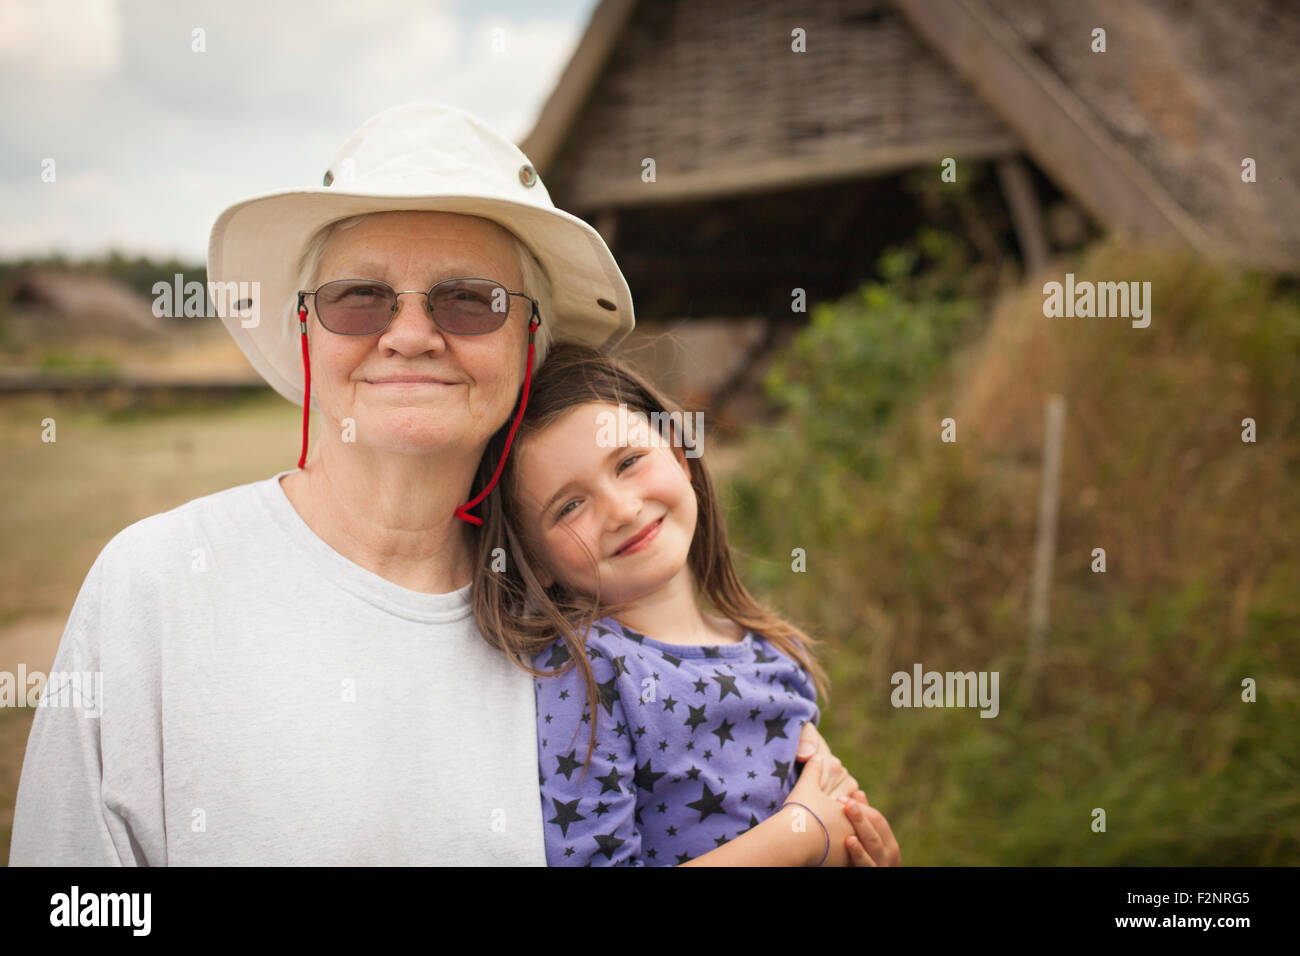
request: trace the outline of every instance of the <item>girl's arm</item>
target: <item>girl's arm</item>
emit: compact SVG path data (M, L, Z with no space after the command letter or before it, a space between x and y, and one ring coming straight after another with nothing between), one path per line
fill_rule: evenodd
M614 688L615 667L596 651L591 656L593 673L602 690L597 723L596 744L589 767L583 770L591 725L589 716L581 718L586 711L586 690L576 666L556 677L541 677L535 681L539 738L540 780L545 853L548 866L580 866L647 865L643 858L639 822L636 817L636 758L621 700Z
M832 779L822 773L827 758L819 753L807 762L787 801L778 811L750 830L725 844L682 865L711 866L817 866L824 858L827 866L845 866L851 863L846 844L847 837L854 834L854 824L846 815L842 804L859 788L856 781L846 772ZM818 819L811 819L810 808Z
M796 813L800 808L787 804L755 827L718 848L681 865L692 866L748 867L757 866L784 867L815 866L826 850L826 837L814 820L800 832L796 825L802 818Z

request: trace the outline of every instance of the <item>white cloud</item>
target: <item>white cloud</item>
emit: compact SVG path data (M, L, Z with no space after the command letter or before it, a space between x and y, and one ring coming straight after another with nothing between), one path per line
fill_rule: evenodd
M120 66L123 40L121 10L117 0L5 0L0 6L0 70L27 75L45 81L73 78L98 77L114 74Z
M464 5L441 0L318 0L310 5L286 0L128 0L123 5L111 0L0 0L0 80L7 92L0 104L0 256L62 248L77 253L98 251L114 241L128 252L174 253L202 260L211 224L223 207L248 195L296 185L317 185L329 159L360 124L380 110L411 100L440 100L468 109L517 142L528 133L581 34L596 0L561 0L541 7L512 0ZM49 155L59 162L59 184L40 183L40 160ZM191 31L205 29L207 52L191 52ZM501 29L505 50L492 50L492 29Z

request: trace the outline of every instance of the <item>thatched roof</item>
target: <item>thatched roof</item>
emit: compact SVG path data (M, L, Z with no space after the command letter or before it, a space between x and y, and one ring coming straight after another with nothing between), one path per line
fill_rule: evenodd
M1205 253L1257 266L1300 271L1300 161L1288 141L1300 127L1300 104L1294 96L1295 56L1300 50L1300 7L1279 1L1242 7L1209 0L1138 0L1120 5L1099 0L832 0L800 7L772 0L658 1L603 0L523 149L538 166L558 204L599 221L603 210L759 193L805 184L860 179L910 167L936 168L945 155L967 161L1022 153L1105 228L1184 242ZM1107 52L1093 53L1091 32L1098 25L1107 31ZM1242 183L1241 161L1256 159L1258 182ZM807 53L791 52L791 30L805 30ZM656 183L642 182L643 159L655 159Z
M24 334L43 340L65 339L72 336L135 340L162 338L168 331L164 320L153 316L151 301L117 280L78 272L46 268L28 268L9 276L0 290L0 300L8 307L11 323L19 326Z

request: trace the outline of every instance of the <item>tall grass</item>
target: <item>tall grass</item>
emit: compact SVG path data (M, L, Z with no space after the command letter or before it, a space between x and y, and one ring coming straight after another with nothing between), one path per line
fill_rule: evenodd
M822 639L834 684L822 729L894 827L907 862L934 864L1268 864L1300 862L1300 550L1300 301L1263 276L1234 272L1158 248L1101 245L1004 295L989 318L944 261L917 277L907 253L856 296L822 307L768 383L783 417L749 444L748 460L728 483L730 533L744 555L746 580ZM1028 589L1033 557L1045 400L1057 392L1069 402L1047 652L1032 698L1025 695ZM1152 282L1152 326L1135 330L1126 319L1048 319L1042 315L1042 282L1071 271L1081 280ZM894 709L889 675L917 664L928 670L999 671L1001 713L986 720L974 709ZM940 442L940 420L956 420L957 442ZM1259 440L1243 444L1241 420L1255 419ZM1092 571L1094 548L1106 549L1106 573ZM806 551L806 572L791 570L794 548ZM1248 678L1257 685L1257 702L1241 699ZM1092 828L1097 808L1105 811L1105 833Z

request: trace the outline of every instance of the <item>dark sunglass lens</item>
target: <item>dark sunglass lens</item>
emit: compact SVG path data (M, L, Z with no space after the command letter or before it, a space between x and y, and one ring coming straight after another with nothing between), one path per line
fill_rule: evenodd
M510 310L510 297L504 287L494 281L482 279L457 279L440 282L431 292L431 303L437 323L444 329L455 334L480 334L492 331L503 324Z
M338 334L357 335L372 334L381 330L387 325L392 314L395 298L393 290L383 283L357 280L340 280L324 284L318 291L316 297L317 312L321 322L327 329Z

